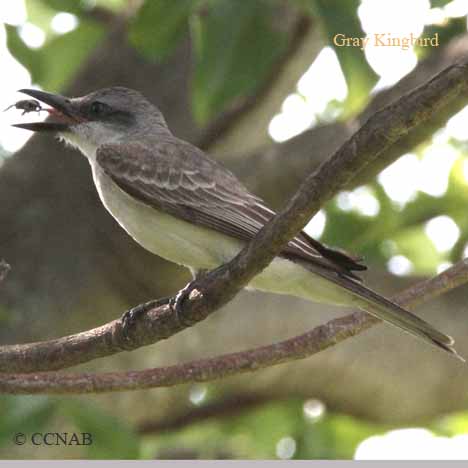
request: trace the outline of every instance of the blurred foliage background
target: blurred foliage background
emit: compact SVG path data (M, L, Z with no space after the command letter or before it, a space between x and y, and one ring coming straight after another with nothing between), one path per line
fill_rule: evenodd
M276 148L281 158L269 164L269 190L261 194L277 207L291 193L309 166L299 166L287 150L299 144L303 153L324 151L325 158L340 141L334 134L350 132L378 106L379 95L398 96L399 82L407 77L429 80L431 67L451 64L466 44L466 2L443 0L394 1L358 0L26 0L1 3L6 48L0 49L3 71L0 103L10 104L12 92L31 83L49 91L62 92L80 88L80 82L92 87L93 66L99 82L99 62L106 60L103 52L118 54L122 39L147 67L126 70L150 84L155 77L149 70L169 70L166 88L161 90L162 107L171 107L177 94L187 94L187 108L176 108L171 118L184 137L208 149L233 168L248 183L265 175L254 171L268 156L268 148ZM187 387L183 391L185 412L166 409L158 421L134 421L128 414L129 405L107 407L98 400L50 397L0 397L0 455L6 458L50 457L129 458L385 458L389 457L468 458L468 413L449 411L447 404L405 422L406 426L426 427L427 431L404 430L388 406L378 416L328 401L321 395L304 398L305 391L265 396L245 389L241 397L232 396L217 384ZM468 111L461 99L459 107L449 110L443 122L434 123L427 133L405 148L393 164L357 178L353 186L337 195L310 223L307 231L328 244L341 247L364 256L368 264L382 273L381 285L392 290L410 279L436 274L468 254L468 170L467 135ZM401 37L412 32L423 37L438 34L440 47L382 48L339 47L334 40L336 33L355 38L382 32ZM94 442L90 447L13 447L12 435L16 432L56 431L92 432ZM27 135L2 127L0 138L3 157L11 166ZM189 74L183 82L171 71L183 48ZM14 321L7 307L0 306L0 321L16 329L22 322ZM28 304L38 304L34 313L46 313L38 298L38 287ZM12 248L7 235L0 252L9 261ZM114 50L101 46L110 37L119 37ZM169 278L162 286L173 290L178 282ZM149 264L144 264L138 278L150 275ZM122 68L128 67L128 53L122 55ZM33 326L25 337L38 336ZM59 272L53 279L62 288ZM442 401L449 397L442 391L438 397ZM97 263L105 263L105 257L97 256ZM125 398L139 399L137 392ZM319 161L311 159L310 170ZM459 411L467 406L460 400Z

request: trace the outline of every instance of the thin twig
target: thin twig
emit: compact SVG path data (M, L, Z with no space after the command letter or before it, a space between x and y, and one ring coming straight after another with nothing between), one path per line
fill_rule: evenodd
M108 26L118 19L118 16L112 11L107 8L102 7L98 6L94 6L94 7L87 9L86 8L81 11L80 14L83 18L91 20L105 26Z
M291 32L289 43L286 50L270 68L270 72L259 88L252 94L237 102L230 108L217 117L201 135L195 143L199 147L203 149L207 149L224 137L231 131L237 121L262 102L269 95L282 71L287 65L307 37L307 33L309 32L312 22L309 16L303 15L298 18Z
M358 334L381 321L363 312L356 312L345 316L332 320L305 333L287 340L245 351L226 354L212 358L193 361L187 363L165 367L137 371L94 374L90 373L70 374L51 372L32 374L0 374L0 392L11 394L63 394L100 393L114 391L122 391L173 386L186 383L205 382L243 373L256 371L260 369L311 356ZM455 287L468 282L468 258L433 278L419 283L393 298L400 304L410 309Z
M327 161L313 174L309 176L281 213L273 218L243 250L231 261L197 280L196 287L183 305L182 313L176 314L168 305L151 308L124 337L120 321L115 321L94 330L52 341L26 345L16 345L0 348L0 370L18 372L63 368L128 349L134 349L173 335L203 319L230 300L257 274L264 269L330 197L346 184L354 174L376 158L411 129L426 122L432 115L468 89L468 67L466 61L461 64L451 66L427 83L376 113ZM171 376L171 368L179 371L181 367L173 367L141 373L86 375L85 379L57 374L43 374L45 381L35 380L36 385L25 391L40 391L44 389L76 392L115 390L137 388L135 382L140 381L143 386L152 386L152 377L147 380L143 377L154 372L167 376L158 381L158 385L182 381L185 377L193 380L208 380L214 376L231 375L233 367L239 372L257 368L259 362L264 366L283 362L276 353L285 348L281 344L269 349L271 356L262 356L264 347L251 352L254 359L259 352L261 361L244 361L240 367L226 365L230 358L199 361L193 367L203 374L197 376L195 371L188 367L189 374ZM332 322L318 329L317 344L308 344L307 349L316 352L346 337L354 334L373 322L364 315L353 314L354 320L343 319L346 326L334 335L331 340L323 340L323 334L330 326L341 322ZM35 379L37 374L25 380L20 373L21 379L16 375L3 375L2 384L5 391L20 391L25 383ZM226 369L217 373L208 371L211 361L223 364ZM239 355L243 359L249 356L249 351ZM115 381L112 376L120 376L123 381ZM199 362L206 362L207 367L199 366ZM359 327L353 324L358 317ZM132 376L138 376L135 381L128 378Z
M227 161L231 170L238 175L252 190L261 195L267 194L267 199L276 205L284 199L284 193L293 193L299 180L308 172L319 165L374 113L389 103L401 97L405 93L424 83L449 65L464 59L468 54L468 32L458 36L436 50L425 59L419 62L413 71L401 79L398 83L375 94L361 114L344 122L336 122L317 126L281 143L277 143L254 149L251 153L237 157L231 156ZM424 124L416 127L385 151L371 164L367 165L361 173L355 174L345 188L350 189L368 181L403 154L411 151L418 145L426 141L454 115L468 104L468 92L459 94L458 98L430 117ZM281 190L272 190L272 187L281 186ZM277 170L281 163L281 171Z
M192 424L206 421L212 419L219 419L220 417L237 416L243 412L266 404L272 401L278 401L281 399L262 395L240 394L226 397L219 401L215 401L206 405L199 407L191 408L184 413L170 419L166 419L159 421L147 421L139 424L137 430L138 434L153 434L162 432L179 430Z

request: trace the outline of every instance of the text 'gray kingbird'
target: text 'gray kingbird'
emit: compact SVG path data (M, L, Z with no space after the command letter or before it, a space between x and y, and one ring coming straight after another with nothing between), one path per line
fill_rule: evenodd
M55 131L67 142L81 150L90 163L96 188L105 207L132 238L149 251L171 261L189 267L193 272L214 268L231 260L274 214L260 198L250 193L233 174L211 159L200 149L174 136L168 128L161 112L137 91L121 87L113 87L96 91L80 98L69 98L32 89L23 89L22 92L50 106L50 119L44 122L18 124L14 126L34 131ZM323 245L301 232L268 267L253 279L249 286L259 290L291 295L315 301L359 308L407 332L459 357L453 347L453 339L437 330L425 321L363 285L361 281L353 272L367 269L353 258Z

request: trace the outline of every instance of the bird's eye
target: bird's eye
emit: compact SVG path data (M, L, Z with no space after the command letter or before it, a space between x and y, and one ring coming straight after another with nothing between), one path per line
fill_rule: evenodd
M97 101L96 101L92 103L90 107L90 111L93 116L102 116L107 114L109 110L109 107L105 104L101 102Z

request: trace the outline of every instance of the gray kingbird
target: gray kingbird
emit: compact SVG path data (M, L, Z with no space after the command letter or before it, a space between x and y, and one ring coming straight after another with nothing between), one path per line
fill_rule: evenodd
M93 92L83 97L71 98L32 89L24 89L19 91L50 106L50 118L44 122L16 124L15 126L37 132L54 131L67 143L81 150L90 163L94 181L102 203L127 233L137 242L149 251L175 263L186 266L194 272L214 268L232 259L274 214L260 198L249 192L235 176L196 147L174 136L169 129L161 112L137 91L121 87L112 87ZM365 286L354 272L367 269L359 261L339 251L326 247L302 231L270 265L252 280L248 287L260 290L296 296L314 301L359 308L425 341L459 357L453 347L454 340L413 314Z

